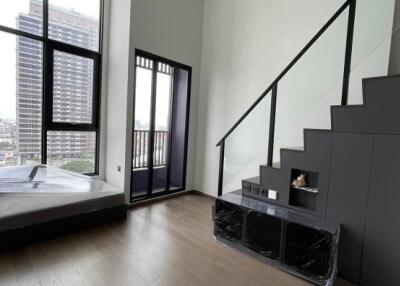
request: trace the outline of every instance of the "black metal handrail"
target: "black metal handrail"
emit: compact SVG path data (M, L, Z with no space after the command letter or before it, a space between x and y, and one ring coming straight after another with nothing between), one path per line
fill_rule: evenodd
M348 7L349 9L349 14L347 32L345 58L343 78L343 87L342 92L341 105L347 105L350 75L351 69L351 61L353 44L354 28L356 8L356 0L347 0L335 13L288 65L268 87L226 133L217 144L217 147L220 147L219 175L218 186L218 196L222 195L223 176L225 143L226 140L231 134L264 98L268 94L272 91L271 98L270 124L269 133L268 156L267 162L268 166L272 166L273 160L273 153L275 129L276 107L278 84L279 82L303 56L325 32Z
M149 167L148 156L150 132L150 130L135 130L133 136L133 169L145 168ZM154 131L154 139L153 162L153 166L156 167L165 166L167 163L167 151L168 131Z

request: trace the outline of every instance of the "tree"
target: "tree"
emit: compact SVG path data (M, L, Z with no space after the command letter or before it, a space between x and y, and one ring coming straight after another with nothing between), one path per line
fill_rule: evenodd
M73 172L80 173L93 173L94 169L93 168L93 162L92 162L88 160L79 160L77 161L72 161L68 162L60 167L62 169Z

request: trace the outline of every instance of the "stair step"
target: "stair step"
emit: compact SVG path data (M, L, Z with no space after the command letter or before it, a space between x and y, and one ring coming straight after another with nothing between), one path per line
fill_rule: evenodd
M363 79L363 88L364 104L370 108L382 111L380 105L384 105L388 108L392 107L392 111L396 112L396 108L400 105L400 99L398 95L398 91L400 87L400 75L395 75L393 76L389 76L370 78Z
M289 201L288 193L285 192L285 187L289 186L290 183L285 170L273 168L268 166L261 166L260 171L261 178L260 183L261 181L260 189L267 192L264 196L261 196L261 200L272 202L281 205L285 206L285 202ZM268 190L273 190L278 192L277 200L272 201L268 200Z
M314 149L318 150L321 146L321 144L327 143L331 141L333 133L331 129L304 129L304 148L305 152L310 153L314 153Z
M242 180L242 194L245 196L257 196L260 192L260 177L258 176L259 177L255 177L247 179Z
M400 76L385 77L369 78L363 80L363 89L364 105L335 106L331 107L332 125L333 130L337 132L366 133L400 134L400 126L398 123L400 120L400 114L397 107L400 106L400 98L397 93L400 89Z
M281 167L281 162L273 162L272 167L267 165L268 164L264 164L260 166L266 168L280 169Z
M246 182L252 184L260 184L260 177L258 176L256 177L250 178L242 180L244 182Z
M302 153L306 152L304 150L304 148L297 148L299 149L291 148L282 148L280 149L281 153L281 159L282 157L282 153L289 152Z
M287 150L300 151L304 151L304 146L299 146L297 147L289 147L281 148L281 150L283 149Z
M361 114L367 109L364 105L355 105L353 106L335 106L331 107L331 115L332 129L337 132L350 132L353 130L360 130L360 118Z
M332 104L331 109L337 109L342 110L340 109L348 110L359 108L364 108L367 106L364 104L354 104L350 105L333 105Z

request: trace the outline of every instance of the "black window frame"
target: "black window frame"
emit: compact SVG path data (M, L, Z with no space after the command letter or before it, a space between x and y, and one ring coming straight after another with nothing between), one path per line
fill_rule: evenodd
M95 51L56 40L51 39L48 32L49 28L49 0L42 0L42 35L38 35L27 32L6 26L0 25L0 31L41 42L43 51L42 60L42 113L41 146L41 164L47 164L47 135L48 131L60 131L93 132L96 134L95 159L95 169L93 173L86 173L85 175L95 176L99 174L100 130L101 90L102 66L102 58L104 14L104 0L98 0L100 5L99 26L99 40L97 52ZM53 81L54 51L58 51L86 58L92 59L94 64L93 71L93 87L92 110L92 122L88 124L84 123L56 122L53 121Z

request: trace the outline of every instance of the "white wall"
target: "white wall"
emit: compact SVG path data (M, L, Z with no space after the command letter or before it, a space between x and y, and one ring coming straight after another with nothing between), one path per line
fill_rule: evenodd
M197 110L198 102L200 71L203 13L203 0L133 0L133 7L134 11L133 18L134 42L136 48L185 64L192 67L192 79L191 102L189 134L187 177L187 189L193 189L193 179L196 157L196 145L198 109Z
M193 177L195 165L197 125L197 113L200 67L203 11L203 0L171 0L167 1L157 0L120 0L114 1L106 0L106 12L105 46L105 52L103 88L106 94L102 99L102 120L101 147L104 152L105 156L101 156L101 168L100 177L126 192L128 202L130 190L130 166L132 142L133 104L134 88L133 84L134 72L134 59L135 47L187 65L192 66L192 87L188 158L187 189L193 189ZM118 171L118 165L123 169Z
M131 149L129 134L131 134L132 123L129 119L129 114L131 114L131 96L133 88L132 83L132 62L133 56L131 52L133 41L131 25L132 25L133 13L130 0L122 0L114 1L108 0L105 5L109 7L109 24L105 33L105 40L108 44L104 52L107 56L105 65L106 69L102 71L108 76L103 84L103 88L106 92L106 100L103 100L102 105L107 107L105 117L102 121L105 131L103 130L102 136L105 142L105 159L102 163L102 173L106 181L121 189L124 189L128 195L130 180L129 159L131 155ZM120 165L121 171L117 170Z
M195 177L195 188L211 195L216 195L217 187L219 149L214 146L218 140L231 126L340 6L344 2L339 0L331 1L307 0L303 1L279 0L205 0L204 9L202 58L201 64L197 152L197 161ZM343 69L345 38L347 21L346 12L300 63L285 77L278 87L278 111L276 137L275 160L279 162L279 148L303 146L302 128L306 127L321 128L330 128L329 105L340 103L341 83ZM358 0L356 27L354 45L349 103L359 103L361 99L361 78L387 74L393 14L393 0ZM239 188L241 179L258 175L259 165L266 162L268 132L269 104L266 100L244 123L236 133L227 141L225 162L228 167L225 177L225 188L229 191Z

